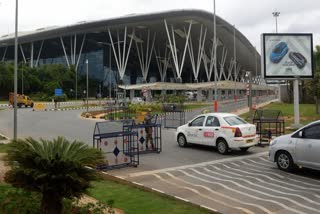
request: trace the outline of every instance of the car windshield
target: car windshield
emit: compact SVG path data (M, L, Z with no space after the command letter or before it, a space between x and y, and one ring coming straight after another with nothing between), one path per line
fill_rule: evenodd
M230 125L233 126L237 125L248 124L247 122L240 118L235 116L230 116L222 118Z

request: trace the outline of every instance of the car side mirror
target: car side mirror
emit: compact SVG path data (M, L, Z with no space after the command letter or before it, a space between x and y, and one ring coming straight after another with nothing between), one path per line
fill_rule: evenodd
M304 136L304 135L303 131L299 131L299 137L303 138Z
M188 126L191 126L191 122L190 123L189 121Z

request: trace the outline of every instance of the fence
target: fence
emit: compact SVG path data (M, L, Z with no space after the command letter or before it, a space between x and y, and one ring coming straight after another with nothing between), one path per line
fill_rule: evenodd
M164 128L176 128L184 124L185 124L185 112L184 107L181 103L180 105L176 104L163 104L164 120Z
M116 121L98 122L96 123L93 135L93 147L102 150L106 155L106 163L98 166L97 165L97 169L103 170L107 170L124 167L131 166L138 167L139 163L138 133L130 128L133 127L133 120L127 120L125 121Z

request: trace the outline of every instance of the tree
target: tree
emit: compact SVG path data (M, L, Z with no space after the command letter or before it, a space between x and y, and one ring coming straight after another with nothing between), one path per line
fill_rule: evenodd
M98 179L97 172L85 166L95 166L104 162L104 157L101 151L88 146L81 142L75 141L71 143L63 137L59 137L51 141L42 139L38 141L32 138L13 140L7 154L7 159L12 169L5 174L5 181L17 187L30 191L40 192L42 194L41 209L41 213L50 214L61 214L63 209L62 198L69 198L78 197L85 193L88 187L90 187L90 181Z

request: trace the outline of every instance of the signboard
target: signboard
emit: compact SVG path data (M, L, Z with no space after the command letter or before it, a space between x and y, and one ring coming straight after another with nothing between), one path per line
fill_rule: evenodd
M62 92L63 94L62 90L63 89L55 89L55 96L62 96Z
M313 58L313 45L312 34L262 34L262 68L264 72L264 78L267 79L308 79L313 78L314 73Z

